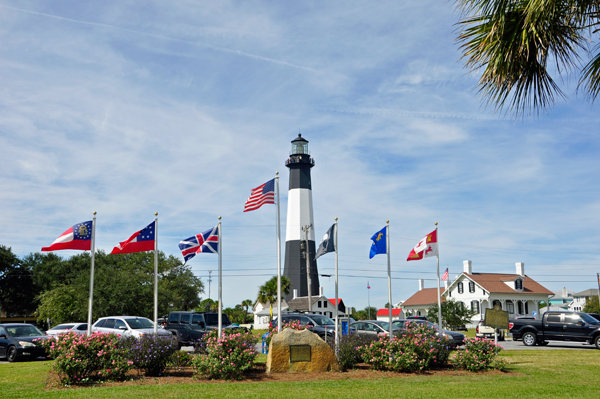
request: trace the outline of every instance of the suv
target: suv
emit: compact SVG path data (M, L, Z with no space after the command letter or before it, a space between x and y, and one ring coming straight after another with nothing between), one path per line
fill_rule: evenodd
M206 324L206 328L210 330L214 330L218 329L218 312L197 312L203 314ZM249 330L245 327L241 327L237 324L233 324L225 313L222 313L222 329L224 330L237 329L245 331Z
M99 318L92 327L92 332L114 333L123 336L133 336L138 338L146 335L150 335L154 334L154 323L149 319L144 317L128 316L112 316ZM156 334L163 336L171 336L172 333L159 327Z
M203 337L208 332L204 315L200 312L188 311L176 311L174 312L170 312L169 315L164 317L164 329L169 331L177 338L179 347L185 346L189 346Z
M299 322L304 327L316 334L326 341L326 336L334 337L335 333L335 322L328 317L318 314L289 313L289 314L282 314L282 323ZM277 318L274 318L269 326L277 326Z

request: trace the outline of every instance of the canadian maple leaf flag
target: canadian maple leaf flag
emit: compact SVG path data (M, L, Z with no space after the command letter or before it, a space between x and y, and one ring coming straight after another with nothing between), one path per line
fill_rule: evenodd
M425 236L413 249L408 256L407 261L418 260L425 258L423 257L437 256L438 254L437 233L437 229Z

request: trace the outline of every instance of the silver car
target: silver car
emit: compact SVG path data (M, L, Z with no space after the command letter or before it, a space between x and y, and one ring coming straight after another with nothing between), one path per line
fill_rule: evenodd
M92 332L114 333L123 336L131 336L140 337L154 334L154 323L149 319L144 317L128 316L113 316L109 317L103 317L97 320L92 327ZM165 336L172 336L171 332L158 327L157 331L158 335Z
M362 320L350 324L351 328L356 330L356 333L360 335L367 336L375 337L380 336L385 336L389 335L389 323L384 321L374 320ZM392 328L393 334L395 335L399 334L400 330L399 328L393 325Z
M86 334L88 326L87 323L64 323L53 327L45 332L50 336L56 336L63 333L74 332L81 335Z

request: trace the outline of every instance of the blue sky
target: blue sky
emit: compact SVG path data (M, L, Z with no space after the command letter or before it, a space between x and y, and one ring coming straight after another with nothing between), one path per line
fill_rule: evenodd
M600 271L598 171L600 167L598 109L576 93L577 73L558 81L569 97L547 113L516 121L488 110L476 93L477 74L468 74L461 62L455 23L460 19L451 2L427 1L332 2L204 1L0 1L0 243L11 247L20 257L40 250L73 224L87 220L97 211L97 248L107 251L153 220L154 212L159 212L159 249L180 257L178 241L208 229L223 218L223 295L225 307L256 297L258 286L276 273L275 206L243 214L243 205L251 190L280 172L283 233L287 206L288 172L284 165L293 140L301 131L315 160L312 174L316 237L321 238L337 216L339 220L340 295L348 307L365 308L369 281L371 306L383 307L388 299L385 255L369 260L370 237L390 220L393 303L406 299L418 289L418 279L424 278L426 287L435 287L435 258L406 263L411 248L439 222L440 268L449 267L451 278L461 273L463 260L472 260L474 272L515 273L515 262L525 262L525 272L551 290L566 288L576 291L597 287L595 276ZM210 297L216 299L218 257L201 253L189 263L206 284L209 269L214 271ZM334 255L329 253L318 260L320 274L333 274ZM334 278L320 277L327 296L334 297Z

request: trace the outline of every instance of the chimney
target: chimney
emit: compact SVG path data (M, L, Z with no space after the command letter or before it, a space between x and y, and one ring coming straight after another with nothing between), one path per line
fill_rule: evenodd
M297 297L297 289L294 289L293 292L293 299L296 299Z
M467 274L472 274L472 261L470 260L466 260L464 261L463 262L463 268L464 266L463 272Z
M567 298L568 296L568 291L566 287L563 287L562 292L562 296L563 298Z
M319 296L322 296L320 297L324 296L324 293L323 286L320 286L319 289Z
M514 265L516 265L516 274L520 276L525 276L524 271L524 263L522 262L518 262Z
M419 291L423 290L424 288L424 280L422 279L417 280L419 281Z

